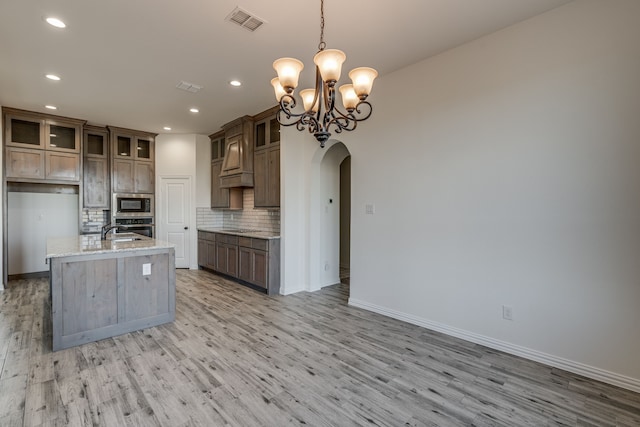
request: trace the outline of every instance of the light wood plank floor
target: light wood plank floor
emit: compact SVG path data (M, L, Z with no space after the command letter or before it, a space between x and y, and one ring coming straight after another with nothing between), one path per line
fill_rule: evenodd
M640 426L640 395L348 306L348 285L336 285L315 293L268 297L204 271L178 270L176 322L52 354L47 280L14 281L0 296L0 426L278 426L297 425L326 426Z

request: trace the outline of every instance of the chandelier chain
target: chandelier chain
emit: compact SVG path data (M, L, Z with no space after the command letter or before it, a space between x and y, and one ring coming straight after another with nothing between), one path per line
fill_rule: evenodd
M318 46L319 51L325 50L326 44L324 41L324 28L325 24L324 15L324 0L321 0L320 3L320 42Z

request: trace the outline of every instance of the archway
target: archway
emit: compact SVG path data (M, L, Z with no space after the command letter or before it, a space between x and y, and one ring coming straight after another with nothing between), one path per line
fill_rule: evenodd
M310 244L309 251L310 259L310 290L317 290L323 287L340 283L341 263L341 250L343 255L342 262L344 272L344 262L351 258L344 251L349 251L350 243L349 234L350 224L344 224L345 219L350 221L350 161L347 162L349 171L347 183L343 172L341 181L341 169L346 168L343 164L346 159L350 159L350 152L342 142L335 140L329 140L324 149L317 150L312 161L310 227ZM349 190L349 214L345 216L344 207L344 190L346 186Z

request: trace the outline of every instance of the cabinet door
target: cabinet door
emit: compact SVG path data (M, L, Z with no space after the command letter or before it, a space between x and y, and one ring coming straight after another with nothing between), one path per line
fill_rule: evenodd
M245 247L241 247L238 249L239 253L239 267L238 278L247 282L261 287L266 289L268 282L268 252L259 250L251 249Z
M86 208L98 208L109 209L110 203L110 176L108 150L109 142L107 129L88 126L84 128L83 141L83 206Z
M252 271L252 250L248 248L244 247L239 247L238 251L239 255L238 270L238 278L247 282L252 283L253 276Z
M105 131L93 131L85 130L84 135L84 148L83 153L85 157L103 158L107 158L108 149L107 132Z
M254 155L254 207L280 207L280 153L279 144L264 150L256 151Z
M206 241L206 252L207 256L205 261L205 265L209 268L214 269L216 268L216 246L215 242L210 241Z
M214 269L222 273L226 274L227 270L227 254L226 245L219 243L215 243L215 265Z
M133 160L123 160L116 157L113 161L113 192L123 192L130 193L134 192L134 164Z
M84 204L84 208L109 208L109 174L107 160L106 158L85 157L84 161L83 182Z
M198 261L198 265L203 267L207 267L207 255L208 257L207 250L207 244L208 242L202 239L198 239L198 252L197 257Z
M53 180L76 181L80 181L80 159L79 154L68 153L49 151L45 151L45 175L46 179Z
M44 120L30 117L26 117L8 114L5 117L5 131L6 145L27 148L37 148L44 149L45 145L44 128Z
M152 138L148 138L136 137L135 142L135 151L134 155L136 159L146 161L150 161L154 160L154 141Z
M238 277L238 246L234 245L228 245L227 248L227 274L232 277Z
M229 189L225 188L221 188L220 179L220 175L222 168L222 161L218 160L211 163L211 208L228 208L230 205L230 194Z
M134 192L139 193L154 193L155 189L154 182L154 168L152 162L146 162L136 161L134 164L134 176L135 188Z
M134 137L129 135L114 133L112 136L112 149L113 157L116 158L133 159Z
M267 193L266 202L269 207L280 207L280 151L279 147L274 147L268 151L267 186Z
M238 246L221 243L215 244L216 252L216 271L226 274L232 277L238 277Z
M34 149L27 149L11 147L6 147L6 178L19 178L44 179L45 175L45 151Z
M264 150L256 151L254 155L254 207L263 207L268 206L267 200L268 200L268 185L269 173L268 175L269 160L268 151Z
M54 120L46 120L45 133L45 145L47 150L51 150L78 153L80 152L80 144L81 126Z
M262 287L266 289L268 282L268 253L264 251L256 250L252 250L252 268L253 272L252 276L252 283L258 286Z

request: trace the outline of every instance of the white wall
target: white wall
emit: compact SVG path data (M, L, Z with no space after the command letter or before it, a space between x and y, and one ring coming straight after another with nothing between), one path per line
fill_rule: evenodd
M379 79L374 87L372 119L340 137L352 155L351 304L356 305L629 388L640 391L640 337L638 333L640 290L640 191L640 121L637 116L640 109L640 2L632 0L582 0L554 10ZM284 201L282 214L285 290L309 288L308 273L318 263L297 239L306 232L312 243L320 234L307 219L319 201L311 181L315 149L300 146L315 144L308 136L293 137L294 130L287 130L283 139L282 156ZM514 321L502 320L502 305L513 307ZM365 204L375 204L375 215L365 215Z
M209 141L208 136L192 134L181 135L171 134L161 134L156 137L155 151L156 155L156 185L158 186L162 177L190 177L192 184L191 192L189 248L190 260L189 264L191 269L197 269L197 239L196 216L196 207L202 203L203 195L202 184L197 186L197 181L202 178L202 172L198 158L198 154L202 152L204 144ZM156 187L156 205L160 206L160 189ZM161 223L159 217L156 222Z
M4 263L3 244L0 244L0 291L4 289L4 272L3 267ZM3 154L4 150L0 150L0 170L4 170L4 165ZM4 218L5 213L4 210L4 203L0 203L0 218ZM4 227L4 219L0 223L0 236L4 236L3 225ZM3 146L3 133L5 132L0 131L0 147ZM4 123L0 120L2 128L4 130ZM0 104L0 112L2 108ZM4 176L4 172L0 175Z
M211 203L211 143L209 138L204 135L196 135L196 195L195 199L197 207L204 207L210 209Z
M7 213L10 226L7 231L8 247L8 257L7 274L11 275L42 272L48 271L49 267L46 261L46 240L51 237L66 237L78 235L79 213L78 209L79 203L78 194L35 193L23 192L9 192Z

